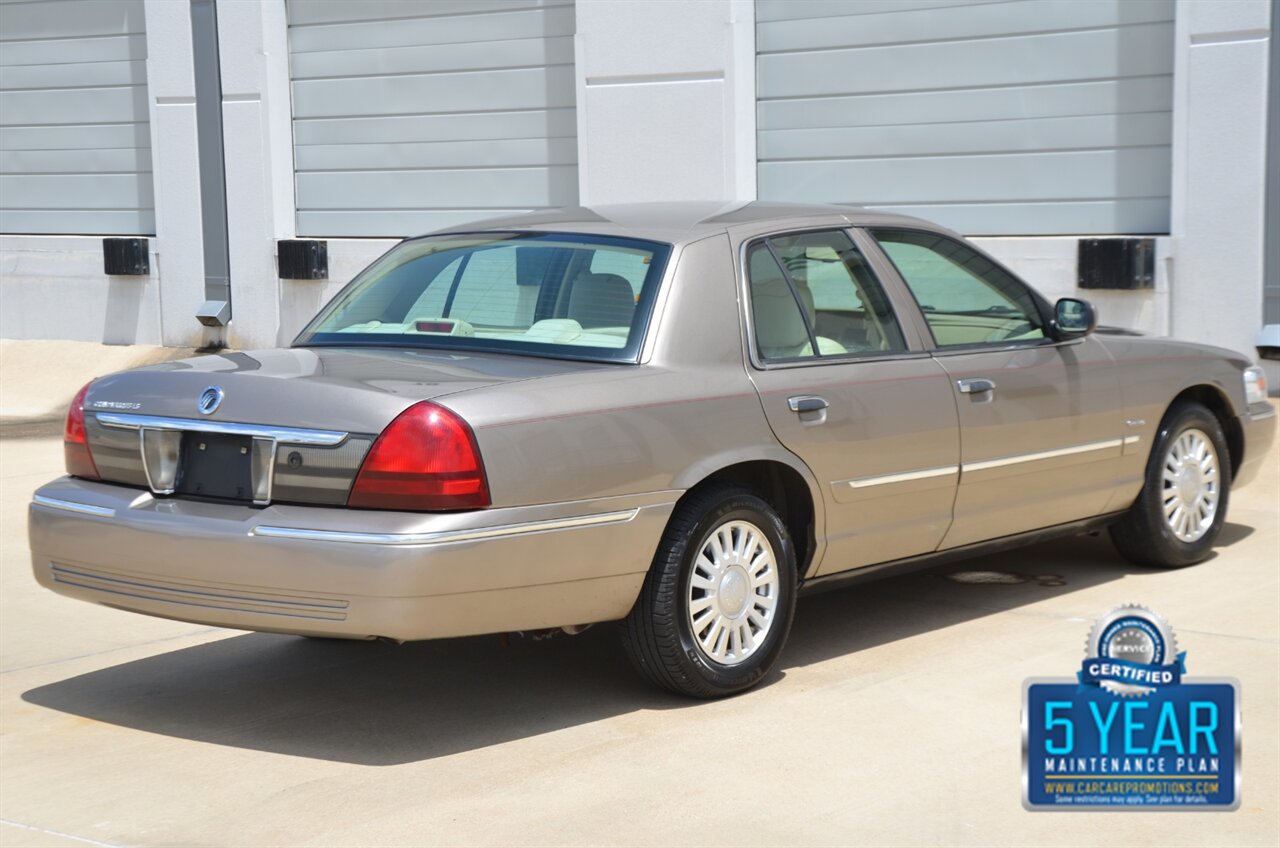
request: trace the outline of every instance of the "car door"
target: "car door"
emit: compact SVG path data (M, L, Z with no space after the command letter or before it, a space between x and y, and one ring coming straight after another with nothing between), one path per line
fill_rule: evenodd
M886 228L870 232L913 295L934 345L934 356L950 377L961 428L961 473L952 526L941 546L949 548L1092 517L1103 511L1114 488L1125 438L1118 374L1104 346L1090 337L1057 343L1050 338L1046 306L1022 282L976 249L954 238L930 231Z
M918 332L899 323L893 304L846 230L831 229L778 234L745 242L742 253L746 282L751 376L770 424L780 441L806 463L823 486L827 549L816 573L824 574L933 551L942 540L950 524L959 466L958 420L947 373L923 348Z

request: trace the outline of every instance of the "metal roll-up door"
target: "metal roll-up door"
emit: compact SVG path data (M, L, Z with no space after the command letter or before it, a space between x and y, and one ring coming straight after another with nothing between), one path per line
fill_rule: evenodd
M143 0L40 0L33 2L0 2L0 232L15 234L151 234L155 232Z
M1269 357L1280 357L1280 0L1273 0L1271 22L1271 35L1269 81L1268 129L1266 189L1263 294L1263 323L1266 328L1259 345L1268 348Z
M560 0L291 0L287 3L294 128L298 233L309 236L403 236L502 214L578 203L573 30L574 4Z
M857 203L931 218L968 234L1168 233L1175 0L1012 0L997 3L968 0L757 0L757 32L759 197L765 200Z

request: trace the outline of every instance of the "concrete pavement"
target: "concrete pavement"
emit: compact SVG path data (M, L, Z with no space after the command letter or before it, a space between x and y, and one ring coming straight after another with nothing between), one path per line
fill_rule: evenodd
M91 379L112 372L191 355L192 349L139 345L130 346L110 345L87 342L0 339L0 426L27 425L61 419L65 414L67 405L78 390Z
M487 637L405 645L334 643L213 629L129 614L60 598L37 587L29 573L24 516L32 489L61 472L61 442L54 434L0 439L0 845L742 845L1276 845L1280 840L1280 453L1274 450L1262 480L1234 494L1228 525L1215 559L1194 568L1166 572L1135 569L1119 560L1104 536L1064 540L803 600L781 667L760 689L727 701L697 704L650 690L631 673L610 625L548 641ZM1193 675L1235 676L1244 686L1244 804L1234 813L1028 813L1020 807L1020 686L1027 676L1068 676L1078 664L1091 619L1124 601L1148 604L1171 620ZM978 569L1022 575L1019 584L963 584L945 575Z

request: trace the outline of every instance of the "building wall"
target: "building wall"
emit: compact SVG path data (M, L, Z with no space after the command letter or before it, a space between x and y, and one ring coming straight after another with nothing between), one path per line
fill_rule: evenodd
M581 203L594 204L685 199L755 199L755 89L753 33L754 9L751 0L712 0L696 3L679 0L578 0L575 73L578 82Z
M151 273L144 277L108 277L103 274L102 237L31 235L0 235L0 339L62 339L95 341L110 344L161 344L161 305L159 263L154 247L149 255Z
M1096 306L1101 324L1139 329L1156 334L1168 334L1171 324L1170 295L1173 241L1167 237L1155 238L1155 273L1152 289L1132 291L1123 290L1111 291L1094 289L1082 292L1077 288L1077 255L1079 238L1072 236L1052 237L976 237L972 239L1052 301L1062 297L1083 296Z
M39 3L0 3L0 233L153 233L155 228L146 69L147 43L143 0L49 0Z
M979 0L842 0L838 3L759 0L757 30L759 183L761 199L850 203L925 217L971 235L1168 233L1175 0L1016 0L995 4Z
M340 3L295 0L287 5L297 194L297 232L306 236L408 236L481 218L574 204L578 201L574 57L575 8L572 0L455 0L433 3L360 2Z
M1267 151L1266 206L1264 221L1266 236L1264 263L1264 319L1266 325L1259 341L1259 347L1265 351L1276 374L1272 379L1280 386L1280 108L1273 106L1269 109L1266 147ZM1269 100L1273 105L1280 96L1280 49L1273 41L1269 50ZM1271 34L1280 34L1280 2L1273 2L1271 12Z
M1212 4L1179 0L1177 37L1179 64L1176 70L1173 183L1173 224L1172 335L1252 352L1262 325L1268 58L1271 10L1267 0L1228 0ZM1271 95L1272 108L1278 108L1275 94Z
M549 154L536 168L577 159L577 199L586 204L684 198L755 199L759 140L761 192L779 140L765 123L776 115L764 74L757 122L756 3L751 0L578 0L573 7L573 151L565 150L563 116L523 128L536 143L522 146ZM1145 292L1087 292L1101 307L1103 322L1203 339L1250 352L1262 318L1262 208L1271 0L1175 1L1173 26L1168 236L1158 237L1156 288ZM284 0L218 0L234 311L226 342L243 349L287 343L322 303L393 240L357 237L374 231L326 232L307 211L321 211L303 174L356 169L346 160L352 127L328 139L299 131L298 113L307 85L334 75L289 63L289 12ZM105 278L86 234L0 237L0 336L199 344L212 338L193 318L203 299L200 196L195 157L195 119L188 4L169 0L145 0L147 96L156 215L150 278ZM1022 235L984 236L978 242L1050 296L1076 293L1075 232L1032 235L1029 223ZM439 45L368 45L358 78L451 74ZM275 276L277 239L329 235L329 280L284 282ZM441 18L481 13L498 17L519 9L564 15L558 0L435 0ZM441 172L460 148L439 135L416 140L376 136L369 143L404 166L434 147ZM403 198L377 208L378 196L408 187L429 206L431 189L398 180L352 205L373 204L376 218L405 221ZM350 20L321 21L315 15L350 15L351 3L322 3L305 26L339 32ZM565 29L559 28L543 55L563 66ZM373 0L358 7L365 17L399 7L394 0ZM908 5L946 10L959 0L913 0ZM796 0L820 12L845 6L828 0ZM425 114L421 94L405 107L417 121ZM314 116L317 126L336 119L313 100ZM391 67L411 55L439 66ZM794 199L824 200L816 186ZM0 40L8 36L0 3ZM75 303L75 320L62 316ZM554 202L574 202L561 191Z

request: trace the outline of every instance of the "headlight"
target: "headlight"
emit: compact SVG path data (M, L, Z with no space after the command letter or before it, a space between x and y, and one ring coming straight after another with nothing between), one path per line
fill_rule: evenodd
M1253 366L1243 370L1243 382L1247 404L1252 404L1265 402L1267 398L1267 386L1265 372L1259 366Z

